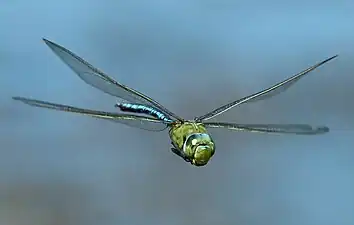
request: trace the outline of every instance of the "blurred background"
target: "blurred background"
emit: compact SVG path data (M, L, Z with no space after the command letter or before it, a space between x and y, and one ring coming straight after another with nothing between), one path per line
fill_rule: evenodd
M0 2L0 103L0 225L135 225L139 224L168 225L182 224L303 225L354 225L354 147L353 131L354 63L353 1L230 1L226 0L130 1L70 1L19 0ZM201 115L223 104L268 87L332 55L339 54L338 58L313 72L286 92L269 100L234 108L214 120L247 123L305 123L330 126L331 133L317 136L269 135L215 130L210 130L217 147L215 156L206 167L195 168L171 153L167 132L155 133L81 116L30 107L11 100L11 96L23 96L88 108L114 111L115 99L87 85L56 57L42 41L44 37L66 47L118 80L156 99L172 111L188 119Z

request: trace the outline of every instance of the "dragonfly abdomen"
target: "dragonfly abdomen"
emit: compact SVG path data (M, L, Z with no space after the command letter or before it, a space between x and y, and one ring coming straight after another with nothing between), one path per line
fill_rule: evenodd
M140 104L122 103L117 103L115 106L120 108L121 111L136 113L148 114L156 118L166 122L171 122L173 121L169 118L163 113L152 107Z

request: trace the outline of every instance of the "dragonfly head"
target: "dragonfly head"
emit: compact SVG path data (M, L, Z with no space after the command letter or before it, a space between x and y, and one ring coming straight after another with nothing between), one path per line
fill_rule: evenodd
M215 145L209 134L204 133L194 133L187 136L185 143L184 141L183 150L184 152L191 161L192 164L196 166L202 166L206 165L215 152Z

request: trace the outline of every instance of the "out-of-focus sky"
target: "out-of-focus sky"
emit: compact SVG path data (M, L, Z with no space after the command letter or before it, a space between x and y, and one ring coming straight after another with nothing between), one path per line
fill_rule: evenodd
M157 225L193 224L294 225L354 225L354 142L353 135L354 119L354 62L354 1L229 1L225 0L133 1L25 1L17 0L0 2L0 106L0 225L51 225L55 224L76 225L124 225L150 224ZM210 130L218 148L212 160L206 167L194 168L170 152L170 144L167 133L154 133L85 117L30 107L11 100L12 96L18 95L94 109L115 110L113 106L116 100L87 85L59 60L41 40L43 36L73 51L121 82L153 97L171 110L188 119L201 115L223 104L267 87L332 55L339 54L338 58L313 72L286 92L272 99L235 108L214 120L248 123L307 123L330 126L331 132L325 135L317 136L269 135L231 132L224 130Z

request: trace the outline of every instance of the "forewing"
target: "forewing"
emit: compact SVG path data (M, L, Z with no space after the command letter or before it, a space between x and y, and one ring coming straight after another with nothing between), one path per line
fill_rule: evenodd
M88 84L106 93L111 95L128 101L134 103L141 103L156 107L157 108L168 115L177 119L182 120L178 116L171 112L159 103L147 96L135 90L124 85L119 83L104 73L87 62L83 59L67 49L55 43L45 39L43 39L53 52L67 65L84 81Z
M136 115L120 114L108 112L85 109L75 107L66 105L59 104L38 100L21 97L13 97L14 101L15 99L31 106L44 108L56 110L60 111L76 113L93 117L101 119L105 119L114 122L125 124L129 126L151 131L161 131L167 128L168 124L167 124L160 120L152 118L141 116Z
M244 103L253 102L260 100L263 100L274 96L284 91L294 84L301 78L318 67L333 59L337 57L339 55L335 55L335 56L329 58L315 65L310 67L295 75L271 87L256 93L240 99L220 107L202 116L196 118L196 120L200 121L205 120L203 121L208 120L220 114L225 112L230 109L236 106Z
M209 128L224 128L232 130L240 131L244 131L264 133L276 133L289 134L308 135L312 135L321 134L329 132L329 128L325 126L321 126L315 127L310 125L304 124L236 124L232 123L212 122L205 122L204 125Z

